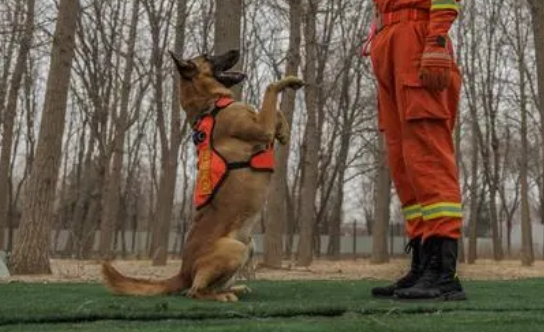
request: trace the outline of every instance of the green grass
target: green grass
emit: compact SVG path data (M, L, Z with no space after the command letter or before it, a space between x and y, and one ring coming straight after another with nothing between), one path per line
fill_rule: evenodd
M391 300L377 300L370 297L369 290L377 282L319 281L256 282L250 284L254 292L242 298L240 302L228 304L190 300L179 296L143 298L111 295L99 284L26 284L20 283L0 284L0 331L231 331L411 331L507 331L544 331L544 280L531 280L500 282L466 282L465 286L470 301L451 303L403 303Z

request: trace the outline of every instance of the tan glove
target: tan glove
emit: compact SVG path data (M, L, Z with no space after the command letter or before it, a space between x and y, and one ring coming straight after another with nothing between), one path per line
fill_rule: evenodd
M421 60L420 75L421 80L424 86L431 91L442 91L449 87L452 67L454 64L452 47L448 35L449 30L456 19L458 15L460 0L432 0L431 9L431 15L429 24L428 35L426 39L425 46Z
M448 48L448 38L443 36L428 36L423 54L421 59L420 76L423 86L432 91L443 91L450 85L451 69L453 64L453 60Z

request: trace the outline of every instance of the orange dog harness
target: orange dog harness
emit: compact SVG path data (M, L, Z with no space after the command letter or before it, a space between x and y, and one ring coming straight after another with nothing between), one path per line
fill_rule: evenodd
M245 168L250 168L256 171L260 171L273 172L274 166L274 154L272 143L266 149L253 154L247 161L229 162L214 148L213 137L213 133L216 121L215 119L218 113L232 104L234 100L230 98L221 98L215 102L215 106L211 111L199 117L193 126L193 141L197 148L198 158L198 172L196 186L194 193L194 204L198 210L210 203L216 193L226 178L230 170Z

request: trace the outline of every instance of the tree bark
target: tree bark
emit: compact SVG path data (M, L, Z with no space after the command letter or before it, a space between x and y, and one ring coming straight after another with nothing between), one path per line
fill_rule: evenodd
M11 168L10 164L12 152L13 139L14 121L17 110L17 103L26 63L32 44L34 29L34 10L35 0L27 0L27 6L26 17L24 25L24 31L21 38L19 52L15 64L11 80L10 88L8 94L8 99L6 108L3 114L3 119L2 123L3 129L2 133L0 157L0 250L4 245L4 231L5 227L8 223L10 200L10 191L12 187L9 176Z
M241 50L242 44L241 34L242 26L242 17L243 5L242 0L222 0L220 1L216 1L214 31L214 54L220 54L226 52L232 49L236 49ZM242 89L240 84L232 88L235 95L235 99L240 100L242 96ZM233 68L233 70L241 70L243 66L243 54L241 59Z
M15 274L51 274L49 259L50 223L53 213L53 206L61 159L61 152L70 77L75 44L74 42L80 8L78 0L61 0L59 6L59 12L56 25L51 56L50 70L48 79L35 160L24 199L24 206L19 235L12 258L12 267L11 271Z
M482 149L480 142L480 132L477 101L478 97L476 83L476 74L479 69L476 62L477 57L477 53L479 49L474 37L470 40L470 44L466 45L465 49L467 50L464 65L463 75L464 79L466 96L470 113L471 125L471 170L469 174L471 176L469 188L470 198L469 208L470 212L468 224L468 247L467 262L471 264L475 263L477 256L477 228L479 217L478 213L480 204L479 200L478 175L480 150ZM477 30L474 15L476 11L476 4L471 1L465 11L470 14L463 25L467 27L467 32L472 36L477 36Z
M276 166L272 178L265 219L264 252L264 264L269 267L277 268L281 267L283 252L283 237L285 226L289 221L287 213L287 176L289 153L289 146L284 147L280 146L276 151ZM287 55L286 75L297 75L300 64L301 22L301 16L302 12L301 1L289 1L289 18L290 24L289 47ZM280 108L290 126L292 125L295 102L295 91L288 90L283 93Z
M518 45L516 45L518 56L519 86L521 121L521 157L520 164L521 186L521 222L522 244L521 257L522 265L527 266L531 266L534 261L534 257L532 233L532 227L530 213L529 162L529 153L528 149L529 145L528 136L528 116L526 88L525 60L521 44L521 26L525 23L521 21L519 11L516 16L516 20L515 24L518 37ZM536 4L533 8L538 8L540 4ZM521 10L519 7L515 9Z
M165 140L161 140L163 147L161 174L157 204L157 210L155 216L155 224L158 225L153 234L153 242L155 245L153 252L153 266L165 265L167 260L169 236L171 226L173 205L177 178L177 172L179 149L181 143L182 131L181 114L179 98L179 83L176 74L172 75L174 81L172 93L171 118L170 133L170 147ZM185 40L185 28L187 4L187 0L177 0L177 21L176 26L174 51L180 55L183 51ZM165 125L162 119L159 127L161 131L165 131ZM160 67L158 64L155 70L160 71ZM156 97L159 98L159 92Z
M115 126L115 132L112 163L111 170L106 171L105 192L103 196L102 208L102 215L100 229L100 240L99 249L101 257L106 258L113 258L113 253L112 242L119 210L121 191L122 165L123 163L125 134L128 129L128 116L129 100L132 83L131 78L135 63L134 58L136 37L139 14L139 0L135 0L133 3L127 49L126 54L126 62L123 77L123 81L121 89L121 96L119 117L114 120Z
M532 228L530 216L530 205L528 177L528 154L527 109L524 98L524 83L522 83L520 87L520 91L522 95L521 108L521 158L520 162L521 184L521 222L522 244L521 258L523 266L531 266L534 261L534 257L532 237ZM520 76L524 76L523 70L520 70ZM523 82L524 78L520 78L520 81Z
M315 0L309 0L307 3L307 8L304 18L304 30L306 58L306 63L303 71L304 79L307 84L305 90L306 112L306 118L307 122L304 134L302 152L302 171L300 217L300 226L297 263L298 266L308 266L312 263L313 257L313 235L315 220L315 201L317 190L317 185L319 154L319 126L317 117L318 107L317 57L317 44L316 19L319 1Z
M473 105L469 106L471 116L472 134L471 143L471 162L470 203L469 235L468 254L468 258L467 260L469 264L475 264L477 257L477 224L479 218L478 213L478 171L479 154L478 149L479 148L477 136L478 126L478 116L476 107Z
M540 117L540 130L541 142L544 142L544 3L540 0L528 0L531 8L533 30L535 46L537 72L538 90L539 100L537 100ZM544 165L544 144L541 144L541 165ZM544 224L544 213L541 213L541 224ZM541 190L544 194L544 181L542 181ZM544 177L544 166L541 170L542 172L541 177ZM540 201L540 205L544 207L544 201ZM544 254L544 248L543 250L543 256Z
M353 134L353 126L355 118L355 114L361 111L357 108L350 107L350 96L352 85L352 78L349 70L345 70L342 76L342 83L340 91L339 109L342 111L338 118L341 119L340 146L337 153L337 163L336 167L337 171L333 181L334 191L331 218L329 226L329 246L327 250L328 255L335 259L340 259L341 231L343 215L342 211L344 199L344 185L348 161L349 151ZM356 50L351 50L345 64L346 67L351 65Z
M375 217L375 222L373 228L373 232L372 236L373 240L373 247L371 259L372 263L385 263L389 261L388 245L387 244L390 213L390 208L391 192L390 188L391 184L385 146L384 138L381 134L378 139L377 174L376 186Z

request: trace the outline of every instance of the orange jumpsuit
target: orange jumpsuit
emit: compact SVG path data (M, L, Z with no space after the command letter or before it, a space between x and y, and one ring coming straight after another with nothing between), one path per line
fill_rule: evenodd
M402 204L408 236L412 238L420 236L424 239L432 236L459 239L462 222L462 209L457 167L454 152L453 131L460 94L461 76L456 65L452 64L450 85L446 90L439 92L431 91L422 86L419 70L427 36L431 34L447 35L449 29L457 15L458 0L373 0L383 24L372 42L370 53L374 70L378 83L378 112L379 128L385 135L390 171L400 200ZM449 43L448 49L453 49Z

